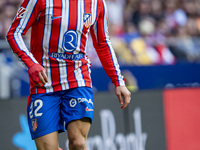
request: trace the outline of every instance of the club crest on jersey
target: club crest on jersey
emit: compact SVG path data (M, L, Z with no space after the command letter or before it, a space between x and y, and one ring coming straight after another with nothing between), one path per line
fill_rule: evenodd
M83 21L86 28L88 28L91 24L92 26L92 14L88 13L84 13L83 16Z
M27 10L23 7L20 7L20 8L17 13L17 18L22 18L24 15L26 11Z
M36 130L38 126L37 125L37 118L33 118L35 119L32 119L32 127L33 131L37 131Z

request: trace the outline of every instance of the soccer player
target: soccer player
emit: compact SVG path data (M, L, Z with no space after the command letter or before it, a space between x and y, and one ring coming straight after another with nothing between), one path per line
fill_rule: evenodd
M89 32L90 32L93 40L93 44L96 50L102 64L106 72L116 87L116 92L122 109L125 109L131 100L130 93L125 86L124 79L122 75L114 52L109 39L107 23L107 14L106 5L104 0L24 0L7 34L7 39L13 51L27 68L30 79L30 93L27 106L27 116L32 139L34 139L38 150L58 150L58 133L66 130L68 131L69 145L69 150L86 150L86 143L87 137L93 117L94 111L93 96L90 72L90 68L91 64L87 56L85 48ZM26 47L22 37L31 26L31 39L30 52Z

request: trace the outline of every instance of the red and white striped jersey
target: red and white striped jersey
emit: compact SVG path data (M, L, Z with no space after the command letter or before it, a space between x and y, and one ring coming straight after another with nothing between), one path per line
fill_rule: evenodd
M91 64L89 60L85 49L89 32L90 32L93 40L93 44L96 50L102 64L107 74L112 80L115 86L124 85L124 80L119 67L113 48L112 48L108 34L107 18L106 5L104 0L24 0L7 34L7 39L13 51L25 65L29 68L35 63L39 63L44 67L48 77L48 83L42 87L35 86L34 82L30 81L30 94L53 92L83 86L92 87L91 83L90 68ZM31 26L31 39L30 52L26 47L22 37Z

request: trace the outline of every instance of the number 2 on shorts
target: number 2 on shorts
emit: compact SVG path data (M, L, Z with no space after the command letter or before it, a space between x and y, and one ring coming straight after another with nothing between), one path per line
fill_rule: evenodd
M43 113L38 113L38 111L42 108L43 104L43 101L39 99L38 99L33 102L31 102L29 116L31 120L33 117L33 116L37 117L42 116ZM33 104L35 108L36 107L37 108L33 109Z

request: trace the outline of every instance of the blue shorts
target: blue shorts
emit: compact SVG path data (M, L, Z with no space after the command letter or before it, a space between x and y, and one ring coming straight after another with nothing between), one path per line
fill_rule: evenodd
M94 112L93 93L92 88L86 87L80 87L78 88L70 89L68 90L42 94L37 94L31 95L31 102L28 106L27 108L27 112L28 122L32 138L33 139L40 137L53 132L55 131L64 132L69 122L74 120L78 120L86 117L90 118L90 119L92 123Z

